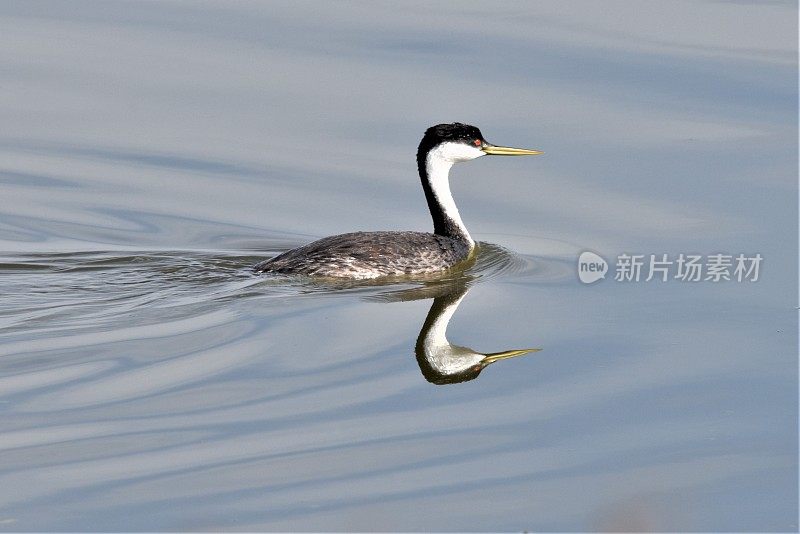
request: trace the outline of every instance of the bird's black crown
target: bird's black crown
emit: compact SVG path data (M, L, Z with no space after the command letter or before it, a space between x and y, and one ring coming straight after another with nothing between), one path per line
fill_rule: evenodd
M453 141L457 142L464 141L471 142L477 139L482 141L483 137L480 131L477 127L457 122L448 124L438 124L427 129L423 137L422 142L431 141L437 144L447 141Z

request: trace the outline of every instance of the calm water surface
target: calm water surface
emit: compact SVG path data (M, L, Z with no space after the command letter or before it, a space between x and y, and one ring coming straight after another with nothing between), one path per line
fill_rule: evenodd
M4 530L797 530L797 6L791 2L509 3L408 4L403 10L388 4L13 2L0 3L0 523ZM358 229L430 229L413 155L427 125L454 120L477 124L490 142L545 149L542 158L486 158L453 168L452 185L466 223L483 245L474 266L439 278L374 285L335 284L256 276L248 268L257 261L320 236ZM758 282L615 282L612 274L590 286L578 282L575 259L589 249L613 262L619 254L762 254ZM419 348L437 319L447 322L445 350L462 354L541 349L453 379L432 368Z

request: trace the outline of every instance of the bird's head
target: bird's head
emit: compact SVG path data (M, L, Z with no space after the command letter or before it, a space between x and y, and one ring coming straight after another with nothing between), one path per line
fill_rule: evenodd
M478 128L474 126L456 122L448 124L440 124L427 129L420 143L418 151L418 160L423 163L430 152L435 151L436 156L451 164L458 162L471 160L486 155L504 155L508 156L533 155L541 155L542 151L498 146L492 144L486 141Z

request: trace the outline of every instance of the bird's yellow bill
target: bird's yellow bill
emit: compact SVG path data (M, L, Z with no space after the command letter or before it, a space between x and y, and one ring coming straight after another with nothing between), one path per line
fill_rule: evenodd
M495 353L486 354L484 358L481 362L482 364L487 365L494 362L519 356L530 353L535 352L543 350L539 348L533 348L531 349L524 349L512 350Z
M517 156L530 155L539 155L544 153L538 150L524 149L519 148L505 147L486 144L480 149L485 153L489 155Z

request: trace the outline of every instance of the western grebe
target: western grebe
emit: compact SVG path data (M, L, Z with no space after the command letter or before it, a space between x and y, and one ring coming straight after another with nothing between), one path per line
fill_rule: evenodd
M486 155L518 156L523 155L539 155L541 151L497 146L486 142L478 128L460 123L437 125L427 129L420 143L417 154L417 163L422 185L434 225L434 233L399 231L356 232L327 237L286 252L257 264L254 268L257 272L365 279L389 276L433 273L447 269L470 257L475 248L475 243L463 223L450 191L449 172L454 163L471 160Z

